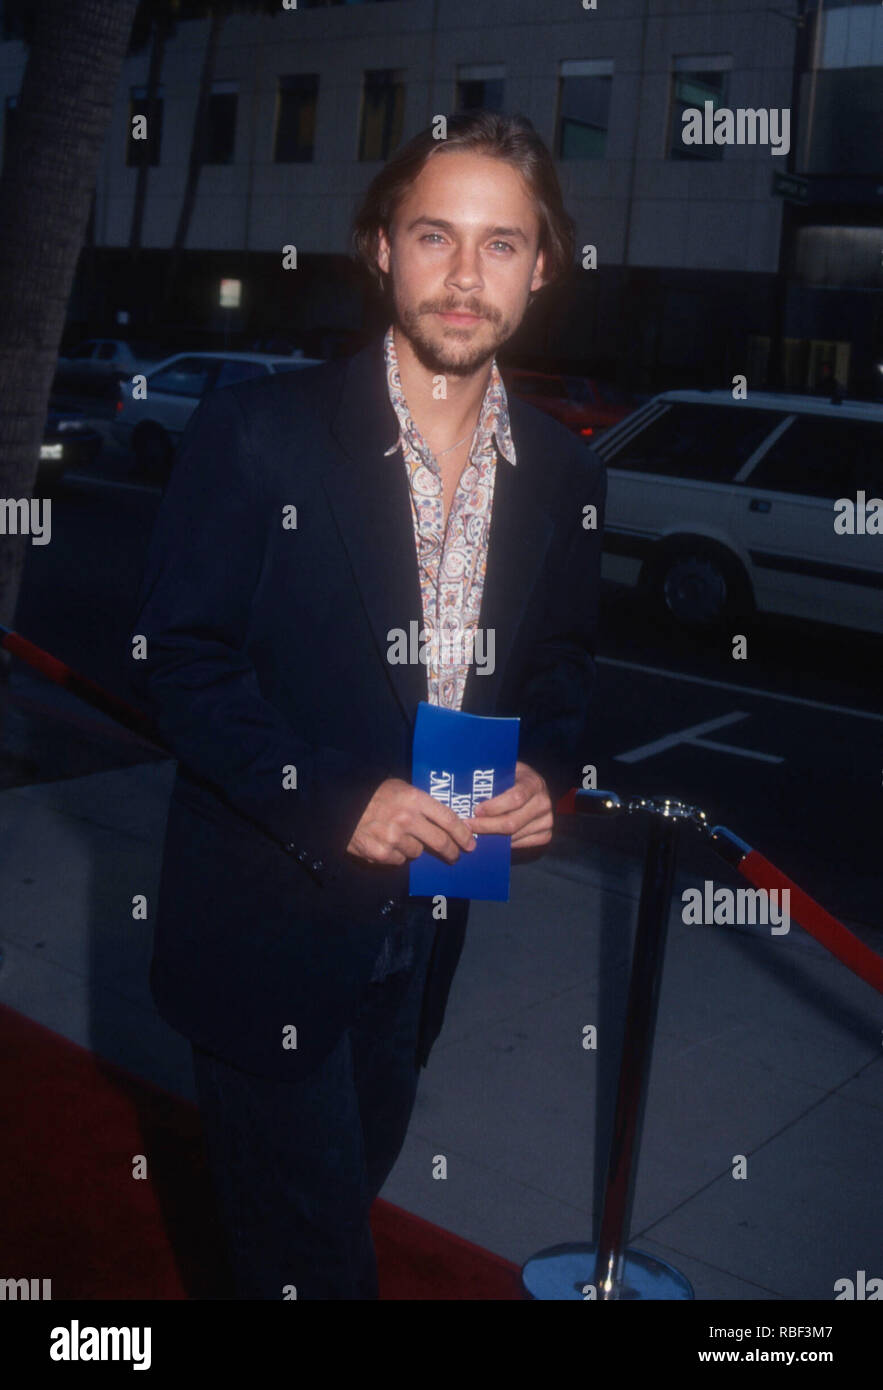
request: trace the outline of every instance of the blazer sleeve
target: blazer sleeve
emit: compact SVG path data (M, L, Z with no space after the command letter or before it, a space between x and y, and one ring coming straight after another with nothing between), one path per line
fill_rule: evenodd
M320 882L337 878L356 861L345 853L349 837L370 797L389 772L366 762L354 767L350 754L307 742L263 696L246 648L252 600L260 578L265 550L267 507L261 503L260 477L250 450L247 419L232 387L209 394L191 418L182 438L172 476L159 510L150 545L134 634L146 638L146 659L133 661L133 682L153 716L159 734L172 753L227 802L295 856ZM284 786L285 768L296 767L296 788Z
M583 764L593 761L588 708L593 691L601 577L601 545L607 485L606 469L598 453L585 444L577 443L576 458L552 540L547 575L547 602L541 637L535 642L524 669L516 706L521 719L519 759L538 771L546 780L554 806L568 789L581 783ZM594 529L583 524L593 518L587 507L595 507Z

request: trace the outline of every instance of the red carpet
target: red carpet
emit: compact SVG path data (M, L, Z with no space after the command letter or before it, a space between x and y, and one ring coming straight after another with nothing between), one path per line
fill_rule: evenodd
M52 1299L229 1299L221 1237L213 1210L198 1112L193 1106L103 1060L14 1011L0 1006L0 1247L0 1278L52 1278ZM383 1300L507 1300L523 1298L518 1267L483 1249L380 1199L371 1212ZM139 1153L148 1157L147 1179L133 1179L133 1161Z

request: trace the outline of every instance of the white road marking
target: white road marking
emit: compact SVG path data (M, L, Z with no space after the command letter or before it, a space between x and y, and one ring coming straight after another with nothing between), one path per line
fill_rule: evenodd
M689 674L617 659L596 657L597 664L639 671L647 674L734 692L740 695L754 696L874 721L883 722L883 715L871 712L784 694L696 676Z
M615 756L614 760L629 763L638 762L683 744L708 748L740 756L776 763L784 762L784 758L749 750L703 738L704 734L741 721L749 717L748 713L737 711L730 714L692 726L670 735L665 736L622 754Z
M690 745L736 754L740 756L771 763L782 763L785 758L738 747L703 738L689 739Z

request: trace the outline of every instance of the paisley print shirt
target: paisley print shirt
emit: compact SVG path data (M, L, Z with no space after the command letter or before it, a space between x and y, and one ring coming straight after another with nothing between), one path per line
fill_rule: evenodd
M388 328L384 341L387 387L400 427L399 439L386 453L390 456L401 447L409 486L424 621L419 641L427 656L428 702L460 710L469 667L474 661L478 670L487 659L490 648L478 625L486 571L497 457L501 454L513 467L517 461L510 431L507 394L494 359L470 454L460 478L444 525L442 472L411 416L402 389L392 327Z
M515 449L511 438L506 392L494 360L470 455L461 474L445 526L443 510L443 488L440 468L410 415L401 382L391 325L384 338L387 386L400 428L399 438L386 454L402 451L409 488L423 612L423 628L420 637L428 655L427 676L429 702L460 709L471 657L476 654L483 660L489 648L475 641L486 570L497 452L515 466ZM372 983L379 983L414 964L414 945L408 925L404 920L389 931L373 970Z

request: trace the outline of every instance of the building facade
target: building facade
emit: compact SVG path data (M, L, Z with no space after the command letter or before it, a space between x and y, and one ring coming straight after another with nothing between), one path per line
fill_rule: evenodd
M876 363L883 360L883 262L879 247L883 195L883 6L811 0L591 0L512 0L503 8L476 0L377 0L373 3L282 5L275 14L233 14L222 27L202 136L198 190L171 301L162 325L154 321L188 176L208 19L182 17L168 40L152 108L148 109L149 44L127 58L118 90L71 312L70 331L110 331L123 314L132 337L164 330L171 342L287 335L310 351L334 351L378 325L380 310L348 256L350 219L366 184L396 146L438 115L478 105L527 115L555 154L567 205L576 223L579 255L568 290L539 300L508 354L613 376L639 390L678 384L722 385L741 372L766 385L773 361L784 360L784 386L810 389L824 361L849 386L873 391ZM0 94L5 138L11 129L27 48L7 26L0 47ZM130 253L139 167L148 169L137 258ZM241 305L221 306L220 280L241 281ZM138 118L146 118L147 137L137 138Z

